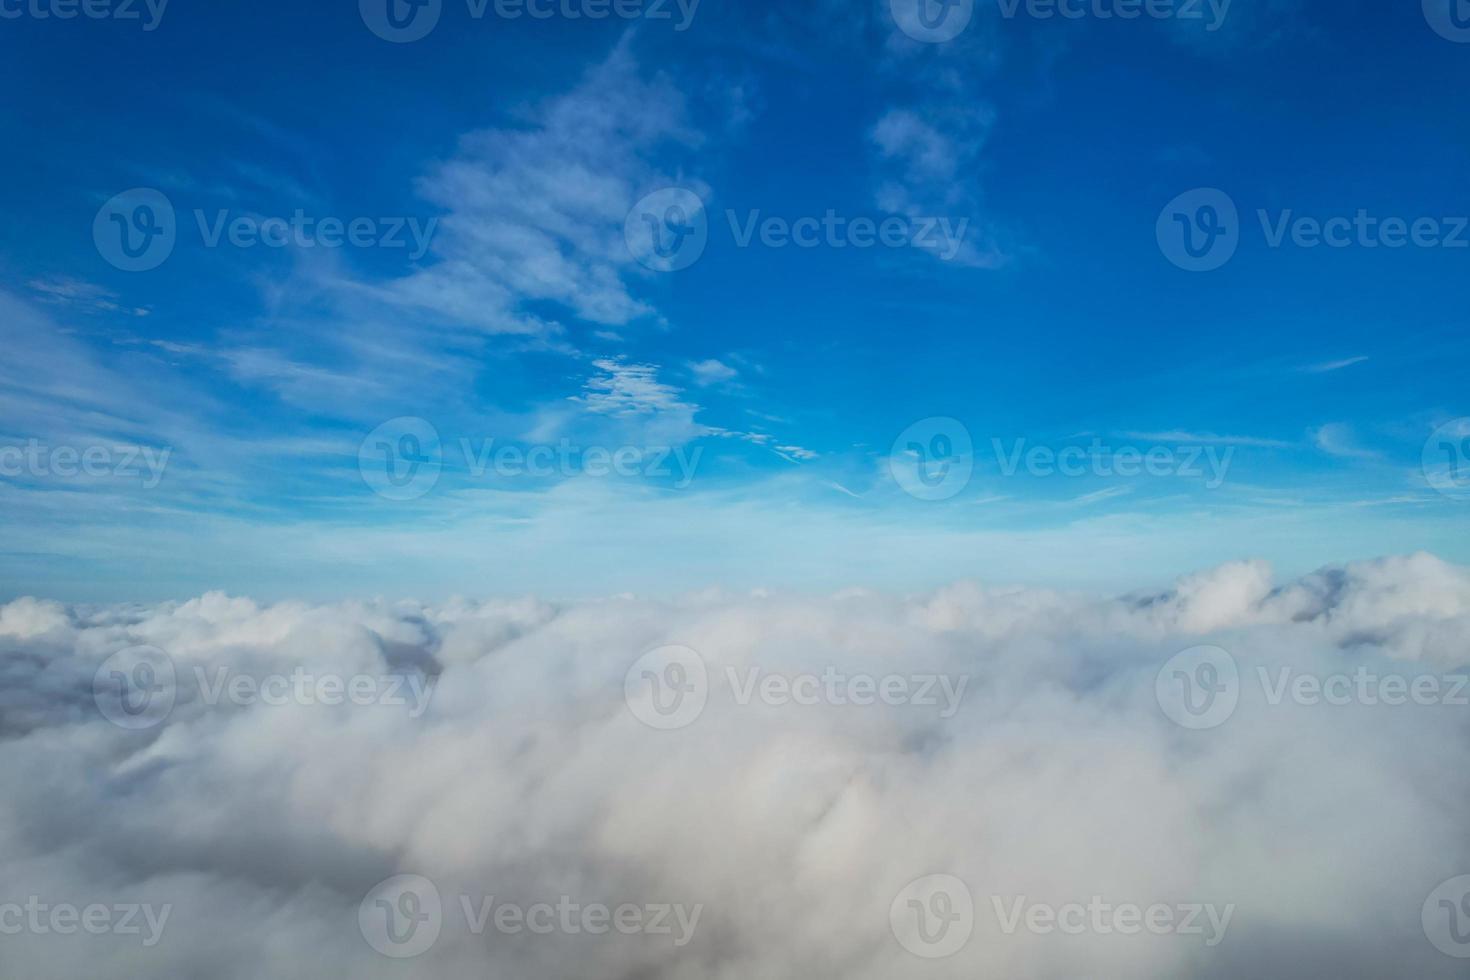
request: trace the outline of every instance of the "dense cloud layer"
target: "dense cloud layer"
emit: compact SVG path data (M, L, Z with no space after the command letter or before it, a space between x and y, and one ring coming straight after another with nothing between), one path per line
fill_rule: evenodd
M86 608L25 599L0 607L0 973L29 977L604 977L608 978L1462 976L1470 944L1470 906L1440 883L1470 871L1470 775L1462 762L1470 714L1454 678L1470 668L1470 574L1424 554L1333 568L1278 587L1263 564L1238 562L1183 580L1169 593L1106 600L960 584L926 596L696 595L671 604L627 598L562 605L534 600L267 606L214 594L165 606ZM1149 931L1119 908L1162 906L1174 925ZM96 936L53 911L92 906ZM1421 685L1402 705L1388 676ZM145 681L172 709L136 699ZM115 928L134 904L139 933ZM687 686L682 702L648 677ZM910 883L937 874L943 895ZM411 894L379 882L408 874ZM1313 704L1311 679L1328 682Z

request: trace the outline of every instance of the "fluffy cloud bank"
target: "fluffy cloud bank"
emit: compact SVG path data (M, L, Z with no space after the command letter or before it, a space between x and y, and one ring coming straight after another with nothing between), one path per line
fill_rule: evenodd
M1342 566L1279 585L1262 563L1234 563L1182 580L1169 592L1105 599L962 584L914 598L856 591L827 597L707 594L664 603L627 598L564 605L536 600L261 605L215 594L157 607L72 607L25 598L0 607L0 961L10 976L721 978L811 976L1446 977L1463 975L1470 907L1449 880L1470 873L1465 697L1455 679L1470 669L1470 574L1425 554ZM143 686L166 695L166 709L140 709Z

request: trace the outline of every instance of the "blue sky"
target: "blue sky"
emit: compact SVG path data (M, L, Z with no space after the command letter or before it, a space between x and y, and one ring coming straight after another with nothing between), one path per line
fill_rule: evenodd
M426 36L400 44L374 34L375 1L290 4L186 1L60 20L54 0L1 0L0 315L8 356L0 366L0 593L90 601L183 597L216 588L262 596L666 593L711 587L922 588L956 578L1101 589L1157 581L1232 558L1266 557L1293 573L1336 561L1424 549L1470 561L1465 307L1470 120L1456 104L1470 74L1470 42L1437 6L1242 0L1189 17L1112 17L1128 0L1088 0L1077 17L1036 17L1048 7L977 0L963 31L941 43L910 37L915 1L631 3L641 17L589 19L597 0L561 0L540 19L444 0ZM705 240L663 272L639 232L684 223ZM132 270L118 235L168 225L170 248ZM1205 234L1225 200L1224 235L1194 272L1181 232ZM330 222L359 223L359 242L333 245ZM1340 246L1311 243L1334 220ZM809 247L782 241L800 220Z

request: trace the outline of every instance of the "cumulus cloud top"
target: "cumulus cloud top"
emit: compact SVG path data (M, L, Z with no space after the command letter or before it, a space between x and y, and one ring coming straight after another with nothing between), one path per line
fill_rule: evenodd
M1470 663L1470 573L1423 554L1336 567L1280 584L1263 563L1238 562L1183 579L1167 592L1106 599L963 583L915 597L853 591L826 597L709 593L663 602L631 598L572 603L520 600L265 605L217 594L159 606L77 607L24 598L0 607L0 852L6 901L170 907L157 938L30 929L0 936L6 971L18 976L522 977L719 978L810 976L1457 976L1463 967L1432 942L1427 899L1440 883L1470 871L1464 825L1470 780L1459 760L1470 714L1449 692ZM1012 909L1094 902L1233 910L1215 944L1193 934L1004 927ZM974 903L966 941L945 958L915 955L891 917L912 882L934 874L960 881ZM1219 648L1238 673L1238 706L1211 726L1176 725L1160 698L1173 657L1199 647ZM366 925L381 883L403 874L432 883L439 900L434 941L411 960L382 955ZM1281 672L1320 679L1358 672L1442 681L1440 703L1311 702L1271 696ZM585 906L671 908L672 931L498 928L495 909L561 901ZM167 714L130 727L104 718L109 678L137 666L140 649L157 651L177 677ZM646 676L693 684L702 670L699 711L661 730L633 693ZM373 681L360 700L329 704L321 689L269 699L271 677ZM898 696L863 699L862 677Z

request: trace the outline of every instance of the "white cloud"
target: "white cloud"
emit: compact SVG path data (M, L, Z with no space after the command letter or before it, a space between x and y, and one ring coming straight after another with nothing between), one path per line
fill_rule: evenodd
M767 433L742 431L699 423L695 417L702 407L685 400L683 391L659 380L657 365L632 363L620 358L603 358L592 362L598 372L586 381L582 393L570 400L583 406L586 412L622 423L623 433L645 445L679 444L704 436L735 439L764 447L791 463L817 459L818 453L794 444L779 444ZM691 365L696 377L736 376L736 372L715 360Z
M639 417L671 412L693 414L699 407L680 400L680 390L657 380L657 366L646 364L631 364L619 359L594 360L593 366L601 372L586 382L583 395L576 398L591 412L617 417Z
M1293 443L1273 439L1247 436L1223 435L1207 432L1194 432L1178 430L1151 432L1129 431L1121 434L1128 438L1160 443L1172 443L1202 445L1234 445L1258 448L1293 448Z
M1421 933L1420 903L1443 878L1470 870L1462 818L1470 777L1458 762L1464 709L1276 705L1243 688L1237 715L1216 730L1186 731L1165 720L1155 699L1155 675L1176 652L1206 642L1229 649L1246 679L1259 668L1307 673L1463 671L1470 616L1470 573L1423 555L1336 567L1278 586L1263 563L1241 562L1189 577L1167 591L1108 600L961 583L911 598L857 590L825 598L711 593L663 603L629 598L568 604L523 600L265 605L215 594L160 606L74 607L28 599L0 606L0 799L0 864L10 900L172 903L173 913L154 947L127 936L5 936L6 968L23 977L188 976L202 965L221 979L320 977L322 962L355 977L606 976L722 980L753 976L941 977L1098 975L1148 977L1460 975ZM157 729L130 733L99 718L91 694L93 674L110 653L141 642L166 650L184 676L225 667L250 677L295 671L438 678L428 711L418 718L391 704L211 707L189 692ZM989 896L1037 901L1234 903L1226 940L1212 949L1189 937L1002 934ZM688 947L654 936L469 934L457 896L506 902L702 903L704 912ZM830 667L848 674L967 676L969 685L951 718L923 706L738 704L725 671L820 672ZM893 940L888 904L911 879L942 871L965 880L977 900L976 936L950 960L917 961ZM378 956L358 933L358 903L378 881L401 872L429 876L444 895L445 923L435 947L410 965ZM697 649L714 678L705 712L688 728L658 732L638 722L623 701L624 675L644 651L672 642Z
M1367 356L1356 356L1318 363L1306 366L1302 370L1308 373L1328 373L1340 370L1366 362L1371 359Z
M1104 501L1127 495L1133 491L1133 487L1126 485L1119 485L1106 487L1074 498L1069 503L1080 505L1085 505Z
M148 316L150 311L141 307L123 309L116 293L99 285L70 277L31 279L26 285L45 302L98 313L117 312L139 317Z
M965 266L992 268L1004 264L1007 258L984 221L977 216L980 208L974 176L981 169L980 156L994 122L994 112L988 106L970 99L964 102L925 108L893 107L882 115L869 132L880 177L875 196L877 206L887 212L915 219L944 219L947 239L942 245L916 239L914 244L941 258Z
M979 145L961 145L909 109L893 109L880 118L873 128L871 138L885 159L897 160L903 164L905 176L912 181L955 181L962 158L970 156L979 149Z
M1369 460L1378 458L1378 454L1358 446L1352 427L1344 423L1329 423L1313 431L1313 439L1318 448L1329 455L1344 458Z
M684 400L682 391L659 380L657 365L632 363L619 358L601 358L593 362L596 373L585 382L582 393L570 399L591 415L605 418L617 424L627 438L644 445L677 445L718 431L695 421L701 406Z
M639 194L675 181L656 170L650 158L667 145L697 143L700 137L685 124L684 97L668 79L642 77L626 36L605 62L593 68L575 88L532 112L523 127L486 130L465 135L453 157L420 180L419 190L426 199L445 210L432 249L433 263L377 292L382 298L497 333L553 333L557 326L527 311L525 303L551 302L590 322L617 327L654 311L630 293L623 277L632 263L623 239L623 220Z
M777 445L772 448L779 455L793 462L802 461L808 461L818 458L819 454L814 451L795 445Z
M697 383L703 386L707 386L731 381L739 375L738 370L716 359L708 359L691 363L689 367Z

